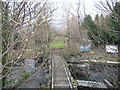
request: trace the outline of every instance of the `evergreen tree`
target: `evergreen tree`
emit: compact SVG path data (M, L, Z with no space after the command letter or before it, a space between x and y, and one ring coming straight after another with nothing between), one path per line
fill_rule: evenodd
M117 2L114 7L113 10L113 11L109 20L109 24L111 31L111 40L116 44L118 44L120 41L118 37L119 35L118 34L120 31L120 3L118 2Z
M94 22L95 22L95 24L99 25L99 16L100 15L96 14Z
M89 39L91 39L94 45L97 46L98 46L99 43L100 45L100 41L98 37L98 33L99 29L95 23L93 21L90 15L86 15L84 19L84 24L87 29L88 29L88 33Z

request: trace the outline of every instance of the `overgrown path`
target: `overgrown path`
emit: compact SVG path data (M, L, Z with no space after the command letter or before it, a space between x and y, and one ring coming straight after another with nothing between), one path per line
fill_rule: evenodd
M59 53L60 53L60 50L53 50L52 53L53 51L52 62L52 87L55 88L68 88L72 87L68 76L67 71L65 66L64 61L62 57Z

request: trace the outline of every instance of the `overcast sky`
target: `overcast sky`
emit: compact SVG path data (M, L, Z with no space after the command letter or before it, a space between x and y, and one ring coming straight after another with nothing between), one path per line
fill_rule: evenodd
M77 7L77 3L79 0L47 0L53 2L57 2L56 6L58 6L58 8L55 13L55 22L54 22L56 25L57 29L59 29L64 25L65 19L66 18L64 14L64 9L66 8L72 12L73 12L74 15L76 13L74 12L76 7ZM91 15L91 16L94 20L96 14L97 14L101 15L102 14L100 13L105 14L99 10L94 6L96 5L97 7L98 3L100 6L100 1L104 2L107 0L80 0L81 3L80 7L81 9L80 8L82 15L82 17L86 16L84 15L83 2L85 7L85 12L88 16L88 14ZM120 3L120 0L113 0L113 1L117 2L115 1L119 1ZM106 1L111 2L112 0L108 0ZM73 6L73 10L72 8Z
M66 18L64 14L64 10L67 8L69 10L74 14L75 14L75 10L73 9L76 9L77 5L77 3L79 0L52 0L47 0L50 2L54 2L55 3L55 7L57 7L57 9L54 14L54 21L53 22L55 26L59 29L61 28L61 26L65 25L63 23L65 22L65 18ZM93 19L94 17L97 13L98 13L94 6L94 4L98 2L100 0L81 0L79 1L81 1L81 11L83 15L83 8L82 10L83 6L83 2L84 2L86 14L90 14L92 17ZM21 0L10 0L13 1L23 1ZM25 0L28 1L34 1L32 0ZM38 0L33 0L36 1L40 1ZM2 0L5 1L7 0Z
M75 14L75 10L77 6L77 3L79 0L49 0L47 1L55 3L55 7L57 7L57 9L54 14L54 18L53 22L57 29L59 29L64 25L66 17L65 15L65 11L64 13L65 9L71 10L70 11L74 14ZM81 0L80 1L81 3L81 8L80 6L82 15L83 18L84 16L83 1L84 3L85 9L85 13L88 14L90 14L94 20L95 15L98 14L100 15L102 13L97 9L95 8L95 4L98 4L99 2L100 1L106 1L104 0ZM18 1L23 1L21 0L17 0ZM27 0L30 1L34 1L32 0ZM33 0L36 1L40 1L38 0ZM15 1L15 0L11 0L11 1ZM119 1L120 1L120 0L116 0Z
M76 10L78 0L50 0L48 1L55 2L56 2L56 6L59 8L55 11L55 15L54 24L56 24L56 27L59 29L64 25L65 19L66 18L64 14L64 12L65 8L66 8L72 12L74 15L75 13L75 8ZM86 14L90 14L94 20L95 15L97 14L101 14L101 12L96 9L94 5L97 3L99 3L99 0L81 0L81 8L80 6L81 9L82 17L84 17L83 3L84 1L85 10Z

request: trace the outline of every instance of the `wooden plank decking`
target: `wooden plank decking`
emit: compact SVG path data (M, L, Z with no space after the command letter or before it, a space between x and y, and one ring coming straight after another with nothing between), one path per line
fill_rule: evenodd
M53 55L52 62L52 88L70 88L71 87L70 85L69 76L68 78L67 74L64 63L63 62L62 57L58 55Z

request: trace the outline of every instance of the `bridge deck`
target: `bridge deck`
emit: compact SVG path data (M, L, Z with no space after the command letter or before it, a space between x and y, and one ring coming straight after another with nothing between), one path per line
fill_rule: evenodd
M65 65L64 65L62 57L58 55L53 55L52 62L52 85L53 83L52 87L55 88L70 88L70 84L69 79L67 75L66 68L65 70Z

